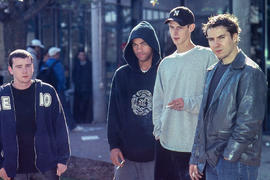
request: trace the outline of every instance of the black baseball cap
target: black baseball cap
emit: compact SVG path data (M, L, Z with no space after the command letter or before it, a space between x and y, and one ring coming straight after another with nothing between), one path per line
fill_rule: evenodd
M193 24L195 22L195 18L193 13L189 8L182 6L178 6L180 7L177 7L171 10L170 12L169 19L168 17L164 23L166 24L171 21L176 21L179 25L184 26L189 24Z

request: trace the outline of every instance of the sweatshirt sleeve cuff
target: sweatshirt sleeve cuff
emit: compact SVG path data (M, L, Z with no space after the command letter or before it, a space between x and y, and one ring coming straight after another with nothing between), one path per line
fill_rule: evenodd
M110 144L110 151L113 149L117 148L120 149L120 146L115 144Z

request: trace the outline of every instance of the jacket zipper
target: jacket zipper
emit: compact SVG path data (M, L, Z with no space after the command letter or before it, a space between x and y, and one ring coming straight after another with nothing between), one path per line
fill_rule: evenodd
M16 132L16 136L17 152L17 167L16 167L18 170L19 166L19 152L18 137ZM12 83L10 87L12 97L12 101L14 109L14 113L15 121L16 123L16 112L14 100L14 97L12 89ZM35 163L35 168L40 172L39 168L37 168L36 162L37 156L35 144L35 134L34 137L34 146L35 160L34 165ZM35 85L35 90L34 95L35 93L35 99L34 97L35 101L34 104L35 120L36 122L36 82Z
M11 85L12 87L12 83L10 84L10 88L12 99L12 100L14 111L15 127L16 125L16 120L17 122L16 116L16 112L14 100L14 96L13 93ZM18 170L19 166L19 152L18 137L16 132L16 138L17 152L17 159L16 157L17 161L17 165L16 169Z
M37 98L36 91L36 87L37 85L36 84L38 83L34 82L35 84L35 90L34 95L35 93L35 97L34 100L35 98L34 103L34 111L35 115L36 129L37 129L36 114L36 96ZM40 171L37 166L36 164L37 156L36 149L36 145L35 140L36 142L35 134L34 136L34 146L35 160L34 164L35 164L36 169L40 172Z

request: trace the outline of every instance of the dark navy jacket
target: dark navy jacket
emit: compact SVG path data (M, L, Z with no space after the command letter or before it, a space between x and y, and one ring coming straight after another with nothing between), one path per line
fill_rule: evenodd
M67 164L70 154L69 140L66 123L64 112L60 101L55 89L51 86L38 80L35 80L35 107L36 127L37 127L34 139L36 158L36 168L42 172L56 168L57 163ZM0 87L0 151L1 149L0 162L1 167L5 168L8 176L15 177L18 164L18 145L16 133L16 119L13 96L10 83L9 83Z
M130 34L127 45L124 51L124 57L128 64L121 67L116 71L113 78L110 98L108 116L108 140L110 145L110 149L118 148L123 152L124 157L132 161L143 162L152 161L154 158L154 144L155 142L153 134L152 111L152 98L156 75L158 65L161 59L159 42L153 27L148 22L144 21L133 28ZM152 65L150 69L146 72L144 74L139 67L138 60L133 51L132 46L132 40L136 38L142 38L151 47L153 52Z

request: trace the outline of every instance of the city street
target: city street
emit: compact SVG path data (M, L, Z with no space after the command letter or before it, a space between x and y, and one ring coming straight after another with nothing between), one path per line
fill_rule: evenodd
M89 159L106 162L110 163L109 151L109 147L107 142L106 133L106 124L96 124L92 125L86 124L88 125L80 125L84 128L82 129L84 130L75 132L74 131L70 133L70 137L72 156L73 156L85 159ZM262 157L261 166L259 170L259 175L258 180L270 180L270 175L269 171L270 167L270 137L269 135L265 135L263 136L263 140ZM91 179L92 177L87 178ZM83 167L81 168L85 168L87 167ZM78 172L80 171L78 168ZM103 163L102 166L104 166ZM100 179L103 180L105 179Z

